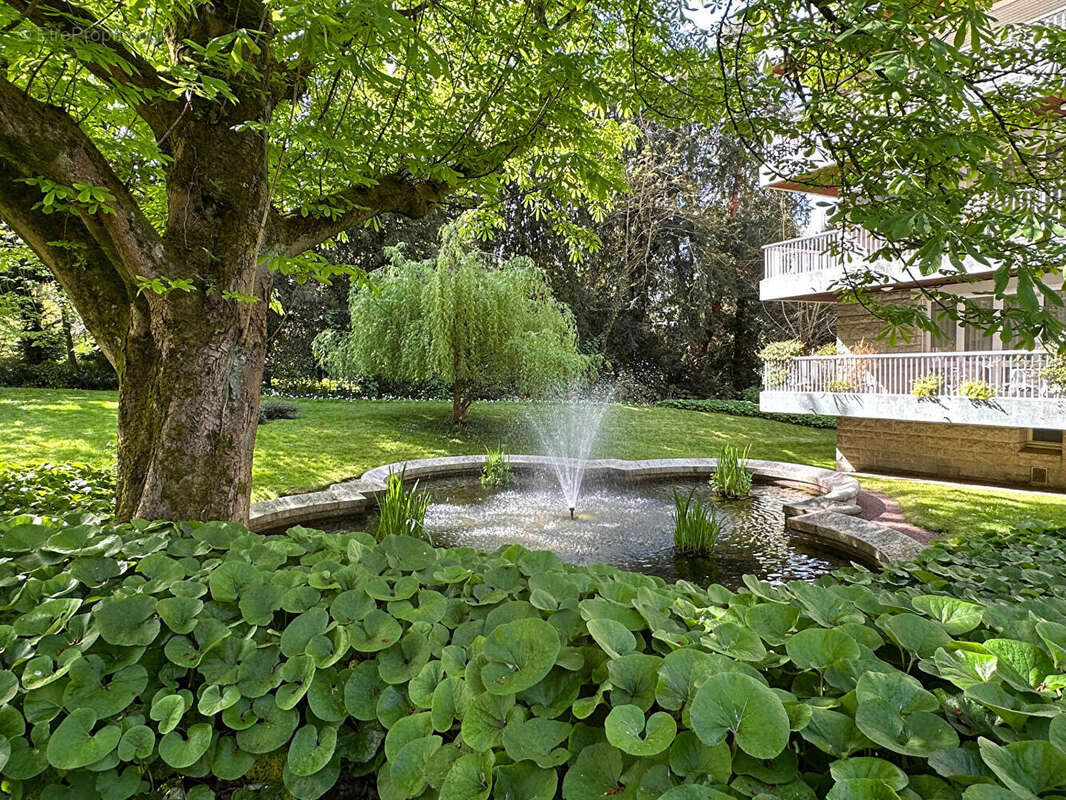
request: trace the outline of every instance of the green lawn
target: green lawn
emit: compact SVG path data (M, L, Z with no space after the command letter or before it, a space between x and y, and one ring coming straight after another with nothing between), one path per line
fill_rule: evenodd
M450 424L450 404L436 401L375 401L297 400L300 416L294 420L276 420L259 428L252 492L256 500L315 488L358 475L371 467L405 459L476 453L501 446L510 453L540 452L528 418L537 405L511 402L475 403L470 412L470 426L458 432ZM595 457L637 458L714 456L726 443L751 444L751 457L833 467L835 432L743 417L642 406L617 405L608 413ZM114 459L116 400L114 392L0 389L0 463L79 462L107 465ZM1036 518L1066 525L1066 495L1034 495L946 486L896 479L862 478L863 485L897 498L908 521L925 528L953 535L1011 528L1016 522Z
M502 445L510 453L540 452L527 416L538 407L524 402L474 403L468 428L458 432L450 424L450 403L431 401L374 401L298 400L299 418L271 422L259 428L253 479L253 496L258 499L310 489L359 475L371 467L406 459L461 454L477 454ZM756 419L652 407L618 405L606 416L596 457L639 458L670 457L714 457L726 443L751 444L751 457L832 466L834 457L834 432ZM116 397L114 392L2 389L0 393L0 461L21 464L45 461L108 464L114 459Z
M858 479L863 487L889 495L899 502L902 513L908 521L920 527L952 536L1000 531L1027 520L1039 520L1066 527L1066 495L1015 492L978 487L968 488L905 480L863 476Z

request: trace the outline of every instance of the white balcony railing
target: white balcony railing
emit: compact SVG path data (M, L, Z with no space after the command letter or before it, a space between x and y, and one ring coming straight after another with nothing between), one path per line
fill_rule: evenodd
M1043 351L994 351L982 352L887 354L801 357L790 361L766 363L764 370L764 388L770 392L855 394L862 395L911 395L916 381L923 378L940 378L936 397L968 397L961 391L964 383L980 381L988 386L995 398L1040 399L1060 397L1060 391L1043 378L1043 371L1051 364L1053 356Z
M852 264L865 266L872 254L883 246L875 235L863 229L835 229L816 234L798 237L763 246L764 256L765 278L787 277L832 270L843 272L844 265Z

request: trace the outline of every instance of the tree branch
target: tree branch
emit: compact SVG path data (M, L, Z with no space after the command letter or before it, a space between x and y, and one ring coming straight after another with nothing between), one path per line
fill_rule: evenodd
M409 175L394 174L381 177L375 185L353 187L325 198L315 204L348 210L331 217L311 217L295 213L285 214L272 210L267 222L266 241L263 253L267 258L294 257L346 230L357 226L382 213L397 213L412 219L421 218L442 202L454 189L445 182L419 179Z
M73 203L74 211L96 244L129 285L135 284L137 276L156 278L165 252L161 238L144 215L139 205L90 139L67 113L28 96L12 83L0 76L0 157L5 159L25 178L45 177L63 186L72 186L76 181L107 189L112 199L108 201L111 210Z
M124 282L104 252L77 218L66 214L46 214L35 208L39 198L35 189L20 182L21 174L10 162L0 158L0 217L34 252L53 273L64 289L103 352L118 372L122 373L124 357L124 342L129 323L131 294L135 291Z
M123 44L103 23L87 10L66 0L3 0L23 17L44 31L89 45L107 48L115 58L113 63L103 64L89 60L81 60L85 67L95 76L110 85L134 90L147 96L131 105L152 129L157 139L163 137L180 112L180 102L167 98L170 87L163 81L149 61Z

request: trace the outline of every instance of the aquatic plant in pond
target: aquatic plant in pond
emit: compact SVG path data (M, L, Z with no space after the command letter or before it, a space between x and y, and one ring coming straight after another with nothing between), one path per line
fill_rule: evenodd
M409 490L405 485L404 472L391 474L388 479L386 491L378 497L379 513L377 536L379 540L389 535L407 535L427 539L424 524L427 509L432 499L428 493L418 491L418 481Z
M486 459L482 469L480 480L482 486L498 489L503 488L510 484L513 478L510 466L502 449L491 450L486 453Z
M747 467L748 455L750 451L750 445L746 446L742 451L734 445L727 445L722 451L717 461L716 469L710 480L712 486L720 496L731 499L740 499L748 497L751 492L752 476Z
M674 488L675 521L674 544L677 553L705 556L712 555L722 531L722 523L717 517L713 506L703 504L695 495L696 491L695 487L686 495Z
M811 542L788 536L783 505L810 497L804 491L763 483L754 485L749 500L722 502L705 481L650 481L620 487L607 482L586 483L579 498L580 512L574 519L560 509L558 488L534 477L517 474L509 487L500 492L463 478L441 479L426 485L434 497L425 519L426 534L438 546L465 546L488 552L516 543L534 550L549 550L570 564L605 564L661 577L668 581L687 580L703 586L711 581L734 589L743 585L742 576L749 573L773 582L814 579L847 562ZM723 530L716 544L713 564L679 554L674 545L674 488L687 495L692 488L705 507L714 507ZM357 516L328 523L335 530L361 529L367 523Z
M611 392L604 392L597 396L572 396L567 402L547 404L530 417L545 454L548 458L571 516L575 513L588 461L605 415L610 405Z

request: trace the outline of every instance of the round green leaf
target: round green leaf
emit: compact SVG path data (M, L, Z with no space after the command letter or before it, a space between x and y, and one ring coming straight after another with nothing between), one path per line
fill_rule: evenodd
M93 735L92 731L98 717L91 709L79 708L71 712L59 725L48 741L46 752L47 762L57 769L72 770L83 768L101 760L115 749L121 737L121 729L114 725L106 726Z
M466 754L457 759L448 772L440 788L439 800L486 800L492 788L492 755L487 754Z
M374 608L365 616L348 626L347 630L350 638L351 647L360 652L374 652L386 649L398 641L402 633L402 627L393 617L380 609Z
M322 608L312 608L296 617L293 621L286 625L280 641L280 645L282 654L291 658L305 653L309 643L314 637L324 634L329 623L329 616L326 610Z
M489 663L482 669L481 678L487 691L502 695L523 691L541 681L553 667L559 654L561 645L557 631L551 624L538 618L525 618L502 624L496 627L485 641L483 652Z
M773 691L747 675L727 672L714 675L708 678L696 693L691 706L691 727L703 743L712 746L722 741L728 731L734 733L737 747L755 758L772 759L787 747L790 730L789 718L780 699Z
M213 732L210 723L198 723L189 727L186 736L179 731L175 730L163 736L158 745L159 754L163 761L176 769L183 769L189 767L198 761L207 751L210 746Z
M224 736L219 738L213 754L211 768L212 774L223 780L230 781L235 781L246 775L255 763L255 758L252 754L240 751L232 737Z
M164 735L174 730L181 720L186 710L185 700L182 696L174 694L168 695L161 693L154 698L150 712L151 719L159 723L158 728L159 733Z
M1041 740L1015 742L1002 747L984 738L979 738L978 743L982 759L1003 783L1021 797L1038 796L1048 791L1066 786L1066 754L1048 742Z
M558 777L555 769L542 769L530 763L517 763L497 768L497 780L493 789L493 800L551 800L555 797L558 785Z
M392 786L406 797L416 797L425 790L427 782L427 772L430 763L442 746L443 741L440 736L430 735L409 741L400 749L389 763L389 776Z
M859 645L848 635L836 629L807 628L789 637L785 644L787 653L797 667L802 670L813 669L823 670L832 665L857 659L860 655Z
M146 595L135 595L129 597L103 600L94 607L93 614L102 638L109 644L134 647L148 645L156 638L160 629L160 622L155 617L156 599Z
M297 776L286 765L283 771L283 783L288 793L299 800L317 800L335 785L340 775L340 757L333 759L321 770L308 776Z
M562 792L565 800L601 800L619 793L623 762L621 752L607 743L600 743L583 748L574 763L566 772L563 783Z
M120 760L124 761L143 760L148 759L154 751L156 738L154 733L147 725L134 725L123 733L118 744L117 752Z
M969 632L981 624L984 610L982 605L943 595L922 595L912 599L911 603L914 608L939 622L949 635L956 636Z
M872 757L858 757L837 761L830 764L830 771L834 780L838 782L860 779L878 781L897 791L904 789L908 783L908 777L900 768L890 762L880 758Z
M559 766L568 760L570 752L558 746L570 735L572 727L569 723L536 717L527 720L510 722L503 731L502 743L509 757L515 761L531 760L544 768Z
M277 706L273 697L269 695L255 699L251 709L258 720L252 726L237 733L236 740L240 749L250 753L257 754L272 752L287 743L299 724L299 713L294 710L283 710Z
M156 611L170 629L176 633L183 634L190 633L196 626L196 617L203 608L203 602L198 599L187 597L171 597L158 601Z
M586 622L589 633L600 647L612 658L616 658L634 651L636 647L636 636L622 623L610 618L593 618Z
M337 742L337 727L308 724L297 730L289 745L287 764L292 773L300 777L312 775L325 767L333 757Z
M645 721L644 711L634 705L621 705L613 708L605 719L605 731L609 743L630 755L645 757L656 755L666 749L673 741L677 731L676 723L673 717L662 711L655 713Z

